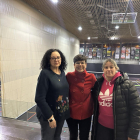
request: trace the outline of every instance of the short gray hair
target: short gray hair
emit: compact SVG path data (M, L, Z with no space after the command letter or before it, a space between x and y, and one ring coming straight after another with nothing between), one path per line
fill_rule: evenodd
M117 71L119 70L119 68L117 64L113 59L109 58L107 59L103 62L102 69L103 71L105 66L105 65L107 62L111 62L113 64Z

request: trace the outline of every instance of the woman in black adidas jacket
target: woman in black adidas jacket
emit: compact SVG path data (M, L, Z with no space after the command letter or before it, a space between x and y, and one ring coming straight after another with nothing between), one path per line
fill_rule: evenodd
M102 99L103 95L105 98L107 94L105 96L102 92L101 94L102 85L105 79L106 75L106 73L111 71L111 70L115 69L116 73L117 73L119 69L116 63L113 59L107 59L103 64L102 68L104 72L104 76L98 79L94 86L93 90L92 88L92 93L94 101L94 115L92 129L92 133L91 140L137 140L140 128L140 99L137 91L134 85L127 77L123 72L120 72L121 76L117 77L114 82L114 84L112 96L112 115L114 128L112 129L106 127L99 123L99 118L102 106L100 105L103 105L102 102L99 102L100 98L99 100L99 94ZM101 119L104 120L104 119L105 118Z

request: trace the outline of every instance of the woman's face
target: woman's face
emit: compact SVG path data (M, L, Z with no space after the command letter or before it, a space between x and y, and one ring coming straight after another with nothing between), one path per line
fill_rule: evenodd
M59 53L60 52L55 51L53 52L52 52L50 60L50 66L54 68L58 68L61 64L61 57Z
M117 70L114 65L110 62L107 62L104 67L104 71L103 69L104 74L106 77L107 78L112 79L115 75Z
M86 69L87 65L88 64L84 61L77 61L76 63L75 61L74 67L78 72L82 72Z

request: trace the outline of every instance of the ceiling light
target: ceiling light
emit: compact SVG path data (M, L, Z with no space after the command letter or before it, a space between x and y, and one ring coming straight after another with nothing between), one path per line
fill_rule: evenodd
M89 40L90 40L90 37L86 38Z
M119 26L115 26L115 29L119 29Z
M140 36L138 36L138 39L140 39Z
M78 30L81 31L82 29L81 25L80 27L79 25Z
M113 36L114 37L110 37L109 40L113 40L117 39Z
M120 38L115 36L111 37L110 36L109 40L120 40Z
M114 37L112 37L109 39L113 40L116 38Z
M59 1L57 0L51 0L52 2L57 3Z

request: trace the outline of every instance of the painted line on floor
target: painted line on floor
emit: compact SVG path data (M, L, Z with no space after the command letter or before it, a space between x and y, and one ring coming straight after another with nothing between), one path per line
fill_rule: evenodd
M36 113L34 114L29 118L28 117L27 121L31 119L32 117L36 115Z
M35 112L29 112L28 110L28 113L37 113Z

